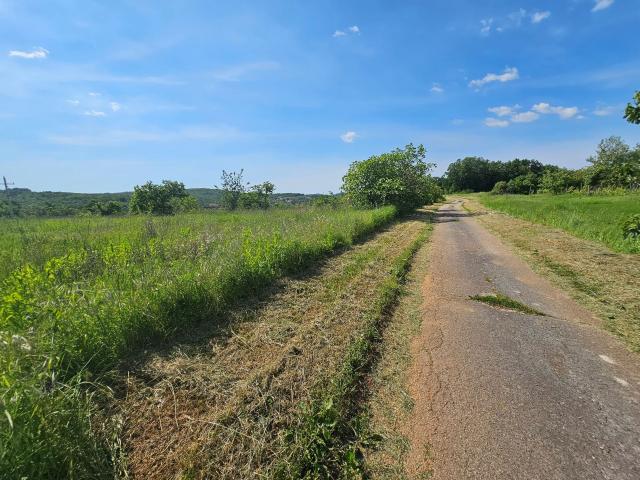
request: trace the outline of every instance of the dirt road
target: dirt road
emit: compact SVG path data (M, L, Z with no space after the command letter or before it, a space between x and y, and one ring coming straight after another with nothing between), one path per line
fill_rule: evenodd
M406 468L414 478L432 470L434 479L640 479L640 357L630 352L616 339L599 328L592 315L535 273L465 211L457 201L440 208L432 242L429 275L424 282L425 310L422 331L413 344L414 363L410 372L410 390L415 400L415 409L406 433L413 444ZM547 316L533 316L492 307L469 299L471 295L501 292L542 312Z

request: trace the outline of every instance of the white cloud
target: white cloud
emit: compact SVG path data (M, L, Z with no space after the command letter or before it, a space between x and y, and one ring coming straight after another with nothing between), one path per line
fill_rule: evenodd
M116 102L110 102L110 108L115 112L119 111L122 108L120 104Z
M353 143L357 136L358 136L356 132L352 131L348 131L341 135L340 136L341 140L346 143Z
M593 111L593 114L597 116L607 116L612 114L617 110L615 107L609 106L600 106Z
M518 108L517 104L516 106L512 107L506 106L500 106L489 108L488 109L489 112L494 114L500 117L511 115L515 113L514 110Z
M69 99L71 100L67 100L67 104L68 103L74 106L78 106L80 103L80 101L76 99Z
M89 92L88 96L96 97L101 96L101 94L97 92Z
M574 117L578 113L579 109L576 107L570 107L554 106L547 103L542 102L534 105L531 110L541 114L554 114L558 115L561 119L568 119Z
M592 12L595 12L600 11L606 9L611 6L614 2L614 0L595 0L595 4L593 8L592 7Z
M519 78L519 73L517 68L511 68L507 67L502 74L488 73L481 79L472 80L469 84L470 87L479 88L488 83L495 82L500 82L502 83L515 80Z
M520 8L519 10L512 13L508 15L508 21L506 26L514 28L519 27L522 23L523 19L526 17L527 13L525 9Z
M91 110L87 111L85 111L84 114L85 116L98 117L105 117L106 115L106 113L101 111Z
M533 111L529 111L512 115L511 120L515 123L527 123L532 122L538 119L540 115Z
M539 23L548 18L552 15L550 11L542 11L540 12L534 12L531 16L531 22L535 24Z
M442 93L444 92L444 88L439 85L438 83L434 83L430 90L431 92L436 93Z
M480 33L484 35L488 35L490 33L492 26L493 22L493 18L487 18L489 19L484 19L480 20L481 27L480 32Z
M35 47L31 52L17 50L13 50L9 51L8 56L11 57L15 57L27 59L43 59L47 57L50 52L42 47Z
M352 25L354 26L350 26L344 30L336 30L332 36L335 38L338 37L343 37L352 34L357 35L361 33L360 28L356 25Z
M484 120L484 124L489 127L494 127L503 128L508 126L510 122L506 120L502 120L494 118L487 118Z

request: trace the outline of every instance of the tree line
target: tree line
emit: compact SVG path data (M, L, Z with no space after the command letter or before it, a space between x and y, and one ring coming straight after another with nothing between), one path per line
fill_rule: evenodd
M589 191L603 189L640 189L640 145L632 148L619 137L613 136L600 141L595 155L587 159L589 165L580 169L571 169L543 163L536 160L524 159L515 159L507 162L487 160L481 157L465 157L450 164L444 176L437 181L447 192L459 192L463 191L524 194L543 192L556 194L574 191Z

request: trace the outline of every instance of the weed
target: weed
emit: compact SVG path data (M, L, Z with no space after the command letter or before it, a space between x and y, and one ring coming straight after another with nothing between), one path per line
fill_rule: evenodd
M476 295L468 297L473 300L487 304L492 306L520 312L525 314L532 315L545 316L545 314L531 307L501 293L495 293L497 294L483 295Z

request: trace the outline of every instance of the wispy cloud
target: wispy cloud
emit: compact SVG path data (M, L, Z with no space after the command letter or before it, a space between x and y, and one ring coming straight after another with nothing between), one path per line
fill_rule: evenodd
M75 99L70 99L66 102L74 106L79 106L80 102L79 100Z
M518 105L512 107L508 106L500 106L488 108L488 111L500 117L508 116L514 114L515 112L519 107Z
M89 92L88 94L89 96L96 97L101 96L101 93L95 92Z
M60 145L77 146L112 146L133 143L166 143L184 141L200 141L223 142L236 141L248 137L234 128L223 126L217 127L198 125L175 130L109 130L95 134L85 135L81 134L63 135L56 134L45 137L49 142Z
M274 61L261 61L257 62L253 62L235 65L217 70L212 74L213 78L220 81L233 82L239 81L253 73L274 70L279 68L279 63Z
M341 140L345 143L353 143L355 139L356 139L358 135L355 131L348 131L341 135L340 136Z
M576 107L570 107L554 106L548 103L543 102L534 105L531 110L541 114L554 114L558 115L562 119L569 119L575 116L580 110Z
M112 111L116 112L122 109L121 105L118 102L110 102L110 107Z
M595 4L593 8L592 7L592 12L595 12L603 10L609 8L614 2L614 0L594 0Z
M542 22L543 20L547 19L551 16L551 12L549 11L542 11L540 12L534 12L531 16L531 22L535 24Z
M488 127L496 128L503 128L508 126L509 125L509 121L489 117L484 120L484 124Z
M533 111L526 111L528 112L517 113L511 117L512 122L517 123L527 123L532 122L538 119L540 115Z
M599 116L607 116L611 115L617 111L621 111L623 110L612 106L601 106L596 108L593 112L594 115Z
M350 26L344 30L336 30L332 36L335 38L339 37L343 37L351 34L355 35L359 35L361 32L360 28L356 25L351 25L353 26Z
M106 113L102 111L93 110L89 110L82 113L86 116L97 117L105 117L106 115Z
M434 93L438 93L439 94L444 92L444 88L440 85L438 83L434 83L431 88L430 91Z
M43 59L47 57L50 52L46 49L42 47L33 47L35 48L31 51L12 50L8 52L8 57L14 57L28 59Z
M491 32L492 26L494 19L492 18L488 18L486 19L481 19L480 22L481 26L480 33L483 35L487 35Z
M498 82L502 83L511 81L515 80L519 78L519 73L517 68L513 67L514 68L506 67L502 74L488 73L481 79L472 80L469 84L469 86L478 89L483 86L489 83L494 82Z

